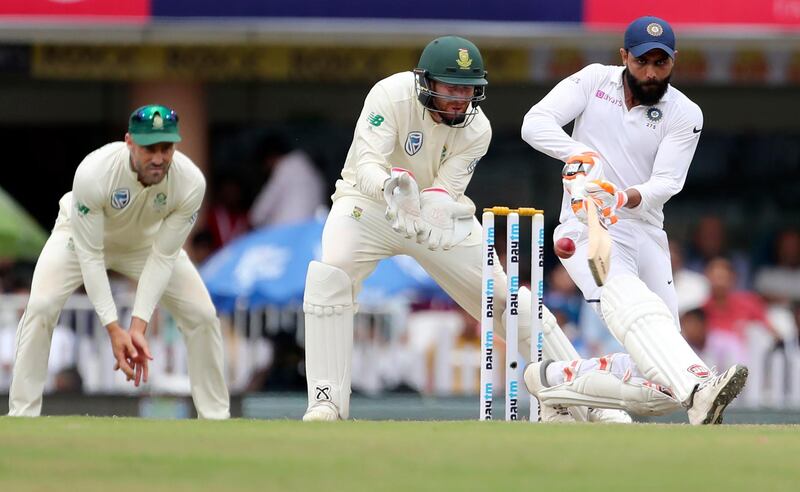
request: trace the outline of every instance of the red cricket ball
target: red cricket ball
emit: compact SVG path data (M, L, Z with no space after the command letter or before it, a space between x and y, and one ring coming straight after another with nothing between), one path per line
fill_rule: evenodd
M574 253L576 248L574 241L569 238L565 237L558 239L555 243L555 252L557 256L563 259L567 259L571 257Z

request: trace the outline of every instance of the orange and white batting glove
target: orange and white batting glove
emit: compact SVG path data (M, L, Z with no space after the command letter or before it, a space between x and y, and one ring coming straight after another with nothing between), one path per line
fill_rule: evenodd
M624 190L620 190L613 183L603 180L593 180L585 183L585 189L586 197L594 200L600 213L607 225L615 224L618 219L616 214L617 210L625 206L628 201L628 195Z
M592 179L597 176L602 171L601 160L598 153L593 152L587 152L568 157L562 170L562 182L565 189L571 198L571 205L573 212L581 223L587 224L587 216L586 205L584 199L586 195L585 186L587 179Z
M582 199L584 195L584 184L587 179L593 179L598 175L599 169L600 158L598 154L594 152L586 152L584 153L575 155L568 158L562 170L562 182L567 192L575 199Z

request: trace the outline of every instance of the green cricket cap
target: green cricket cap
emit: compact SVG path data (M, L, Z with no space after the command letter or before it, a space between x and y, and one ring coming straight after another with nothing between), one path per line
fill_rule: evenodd
M180 142L181 138L179 133L178 122L179 119L177 113L172 109L166 106L154 104L140 107L131 113L129 120L128 132L133 140L137 145L146 146L163 142Z

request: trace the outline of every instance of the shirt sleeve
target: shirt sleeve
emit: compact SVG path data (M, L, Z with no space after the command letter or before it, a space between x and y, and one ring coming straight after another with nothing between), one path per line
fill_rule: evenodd
M183 200L163 221L157 233L149 256L146 261L137 286L132 315L148 322L170 279L175 261L193 226L202 202L205 190L205 181L198 169L197 173L198 179L193 183L187 183L191 188L184 196Z
M693 105L674 121L668 133L659 145L650 178L644 183L631 187L639 191L642 197L642 202L633 210L661 209L671 197L680 192L685 182L694 153L698 144L703 123L703 116L699 106Z
M69 214L75 251L79 262L86 291L102 324L105 326L118 319L116 307L113 299L106 269L104 249L104 205L106 197L92 168L83 164L77 168L73 183L73 204Z
M465 150L454 154L443 161L438 170L435 178L433 182L433 187L438 187L446 189L454 200L459 200L464 194L473 174L475 168L478 162L486 153L490 144L492 134L490 126L479 137L473 140Z
M389 96L381 86L375 85L368 95L356 126L354 138L356 153L356 180L358 189L366 195L383 201L383 184L390 176L390 164L387 159L393 151L396 144L398 128Z
M588 66L557 84L542 100L531 108L524 118L522 128L522 139L535 149L562 162L567 160L571 156L581 153L595 151L590 147L575 140L564 131L563 127L578 117L586 108L589 100L589 96L594 87L598 64Z

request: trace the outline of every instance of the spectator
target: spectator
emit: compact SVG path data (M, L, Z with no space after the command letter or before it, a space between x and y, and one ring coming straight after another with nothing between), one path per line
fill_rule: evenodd
M570 277L565 268L559 263L550 270L548 277L548 284L544 296L544 303L551 311L556 318L563 331L576 347L580 346L578 326L580 321L581 308L584 303L583 297L578 291L577 287Z
M706 273L710 286L710 297L704 307L708 322L709 336L713 336L716 345L720 345L720 353L728 354L734 363L747 363L746 329L753 325L757 325L769 331L776 339L780 338L767 318L766 308L762 300L754 292L736 290L736 275L730 261L720 257L711 260L706 268ZM728 364L720 364L722 368Z
M214 197L209 207L207 226L212 235L214 250L218 249L237 237L247 232L249 227L243 182L235 174L224 173L215 180Z
M786 303L794 301L800 301L800 229L785 229L779 233L775 242L773 263L760 269L756 274L755 283L755 290L772 302Z
M680 320L681 330L684 337L690 346L700 358L708 364L710 363L708 351L708 330L705 312L700 308L688 310L681 315Z
M682 314L694 309L702 307L708 299L710 289L708 279L702 274L685 268L683 258L683 253L680 246L677 241L670 240L669 245L673 279L678 301L678 313Z
M276 136L267 136L261 143L257 152L257 158L267 179L249 211L249 220L251 225L256 228L300 221L311 218L327 201L324 195L326 188L325 180L308 155L303 150L293 150L286 140Z
M686 260L686 268L702 274L711 260L718 257L724 257L728 258L736 274L738 289L748 289L750 278L750 262L746 254L739 251L731 251L729 248L726 228L721 218L713 215L708 215L701 218L695 229L690 250Z

